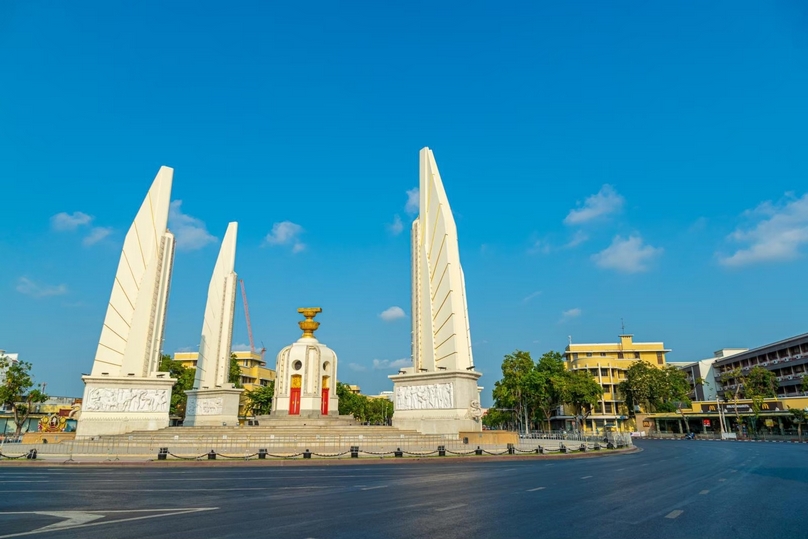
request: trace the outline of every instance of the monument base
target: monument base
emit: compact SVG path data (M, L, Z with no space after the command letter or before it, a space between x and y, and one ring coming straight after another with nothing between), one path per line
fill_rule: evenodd
M76 439L89 438L97 436L123 434L134 431L149 431L158 430L169 426L169 411L171 399L171 390L176 380L169 377L168 373L159 373L154 377L145 378L98 376L82 376L85 386L81 412L77 422Z
M231 387L223 388L189 390L185 392L188 397L186 407L186 414L182 425L188 427L211 426L238 426L238 415L240 399L243 389L235 388L229 383Z
M395 410L392 420L392 425L400 429L415 430L423 434L458 434L462 432L482 432L482 411L480 407L480 389L476 383L482 374L475 371L436 371L438 372L410 373L389 376L394 385L394 400Z

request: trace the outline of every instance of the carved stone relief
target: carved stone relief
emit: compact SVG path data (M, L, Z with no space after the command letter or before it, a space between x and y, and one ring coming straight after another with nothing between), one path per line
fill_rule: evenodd
M395 401L395 410L401 410L449 409L453 408L453 385L450 383L412 386L400 386L396 387Z
M118 388L94 388L89 391L87 401L83 406L84 411L115 412L169 412L170 389L140 389Z
M223 398L219 397L208 397L199 399L189 398L187 404L187 409L186 414L199 416L208 415L219 415L223 413Z

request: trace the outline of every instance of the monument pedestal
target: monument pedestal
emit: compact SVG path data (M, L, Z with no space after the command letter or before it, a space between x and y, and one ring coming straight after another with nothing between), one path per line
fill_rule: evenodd
M81 412L77 422L76 439L105 435L125 434L131 431L158 430L169 426L169 412L171 397L171 390L176 380L169 377L168 373L158 373L156 377L145 378L98 376L82 376L85 386Z
M476 383L482 374L474 371L439 371L435 372L409 373L389 376L394 385L394 400L395 410L392 420L392 426L402 429L415 430L423 434L457 434L461 432L478 432L482 430L480 400L480 389Z
M244 389L235 388L230 384L226 384L231 387L222 388L189 390L185 392L188 397L186 407L186 413L183 425L188 427L209 426L237 426L240 397Z

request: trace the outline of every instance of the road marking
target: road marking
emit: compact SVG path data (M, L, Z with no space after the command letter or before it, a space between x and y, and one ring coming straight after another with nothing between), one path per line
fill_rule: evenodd
M532 492L545 489L545 487L535 487L537 488L529 489L528 488L527 492Z
M709 493L711 491L707 490L703 490L698 493L701 495L705 495Z
M639 465L642 467L650 465L648 464L650 463L647 463Z
M469 504L455 504L457 505L447 506L449 507L439 508L435 509L436 512L441 512L465 507Z
M721 478L717 480L720 482L723 482L727 480L725 478Z
M623 471L626 469L624 468L620 468L620 469L615 470L617 471Z
M735 473L738 471L736 470L730 470L730 473Z
M665 516L665 518L670 519L674 519L681 515L683 512L683 510L674 510L669 513L669 514Z
M583 480L584 479L588 479L594 477L592 476L585 476L580 478Z
M30 514L54 516L65 518L68 520L29 531L4 535L0 535L0 539L6 539L16 537L47 533L51 531L83 528L108 524L117 523L193 513L218 509L218 507L210 507L208 508L147 509L129 510L103 510L83 511L38 511L16 512L0 512L0 515L21 515ZM99 522L94 521L111 514L128 513L145 513L143 512L158 513L144 516L107 520Z
M371 490L386 488L389 486L387 485L381 485L379 486L367 487L360 489L364 491Z

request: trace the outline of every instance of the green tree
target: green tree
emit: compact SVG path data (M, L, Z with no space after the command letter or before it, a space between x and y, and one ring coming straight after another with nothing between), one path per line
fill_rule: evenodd
M801 389L804 393L808 393L808 377L804 377L801 385Z
M724 389L724 399L728 401L727 397L728 393L734 404L736 420L736 428L740 437L742 423L738 405L738 401L742 394L743 383L745 379L743 371L740 367L723 372L720 376L719 379ZM728 387L732 381L736 387L732 388ZM727 391L729 388L731 391Z
M502 363L502 379L495 383L493 394L496 408L513 410L518 423L520 423L525 432L529 432L535 406L536 376L535 366L529 352L517 350L512 354L506 355Z
M172 387L170 410L171 415L184 418L186 410L187 398L185 391L193 389L195 374L195 369L185 367L181 362L173 360L170 355L162 354L159 370L163 372L168 372L171 377L177 380Z
M636 361L626 370L626 379L618 384L618 390L623 397L630 415L634 415L636 406L640 406L648 412L652 411L652 404L655 397L656 377L656 368L649 363L644 361Z
M275 380L269 382L266 386L260 386L252 390L245 392L246 404L247 412L254 416L270 414L271 410L274 393Z
M0 371L4 371L4 377L0 391L0 403L12 410L16 427L15 436L20 437L22 429L29 417L34 404L44 402L49 398L44 392L41 384L35 384L31 372L32 365L27 362L13 362L6 356L1 356L0 361Z
M550 421L553 413L563 402L563 396L562 392L563 382L566 372L563 361L563 356L559 352L549 351L542 355L535 367L530 385L532 396L531 400L537 412L541 413L541 418L546 425L548 432L551 428Z
M241 369L238 363L238 360L235 353L231 353L230 360L228 375L228 382L233 384L234 388L241 388L243 387L241 379Z
M558 379L561 399L564 403L572 406L579 429L583 429L586 420L592 412L594 405L598 403L601 399L603 394L603 388L587 370L581 369L580 370L566 371L565 375Z
M486 413L483 415L482 420L483 425L489 428L496 429L504 428L508 429L513 421L513 412L509 410L501 410L493 407L488 409Z
M751 407L753 414L753 430L757 435L760 416L765 398L776 398L777 380L773 372L759 366L754 366L745 377L743 385L743 394L745 398L751 399L752 403Z
M685 372L672 366L667 366L660 369L645 361L637 361L628 368L626 374L626 379L618 385L618 391L622 394L630 412L633 416L634 407L638 405L644 408L646 412L673 412L689 406L691 402L689 396L691 389Z
M339 415L352 415L354 418L363 423L367 421L367 399L363 396L352 392L349 385L338 381L337 388L337 394L339 401Z
M789 412L790 412L792 416L792 420L797 426L798 434L798 438L801 443L802 437L801 426L805 423L808 418L808 412L803 409L799 409L789 408Z

